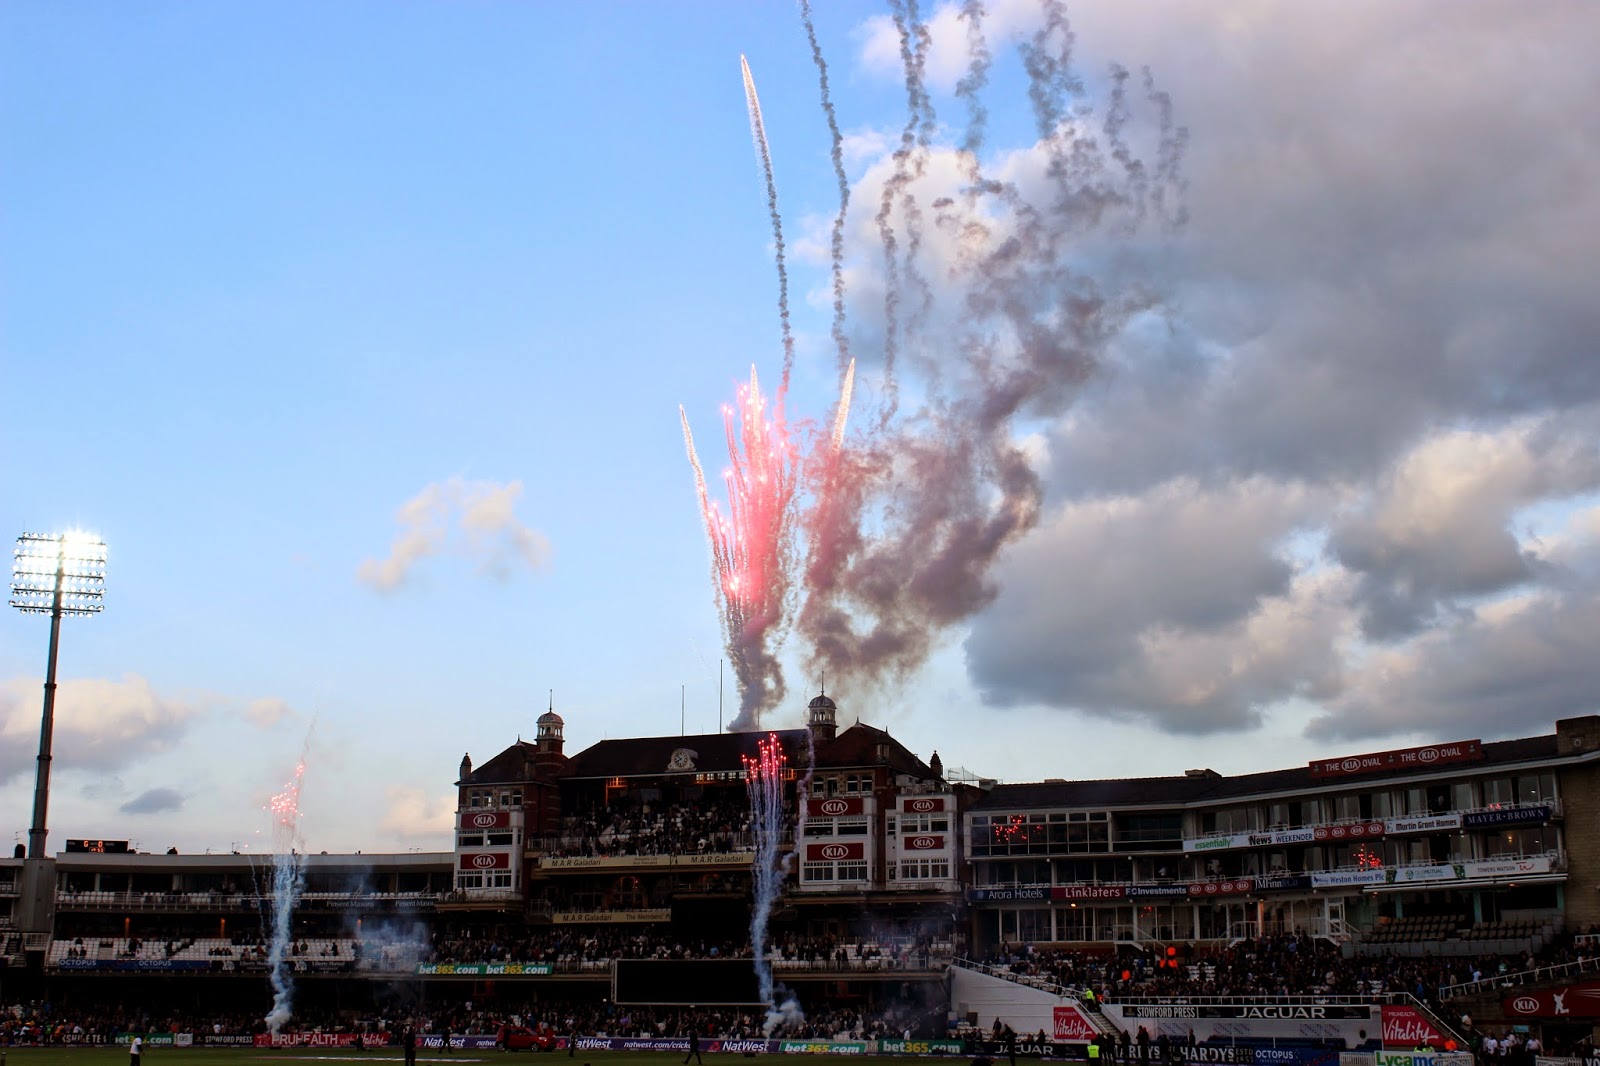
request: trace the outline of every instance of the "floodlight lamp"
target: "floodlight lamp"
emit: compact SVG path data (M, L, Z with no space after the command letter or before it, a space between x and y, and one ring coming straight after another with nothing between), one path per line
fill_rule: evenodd
M75 531L61 534L26 533L19 537L14 552L11 605L25 612L77 616L94 614L103 611L106 549L105 543L90 534Z

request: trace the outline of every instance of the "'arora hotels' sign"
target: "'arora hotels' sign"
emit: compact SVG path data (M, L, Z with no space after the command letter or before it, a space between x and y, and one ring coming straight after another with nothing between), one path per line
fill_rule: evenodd
M1316 778L1339 777L1391 770L1424 769L1445 764L1480 761L1484 758L1480 740L1474 740L1394 750L1339 758L1312 760L1309 764L1311 775Z

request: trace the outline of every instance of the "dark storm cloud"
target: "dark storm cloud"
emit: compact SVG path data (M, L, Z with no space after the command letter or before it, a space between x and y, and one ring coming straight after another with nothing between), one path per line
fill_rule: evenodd
M151 814L177 811L183 807L185 798L179 791L169 788L157 788L148 790L119 807L120 813L131 814Z
M1198 731L1246 726L1272 702L1297 695L1321 701L1320 735L1351 737L1453 728L1456 713L1490 735L1596 706L1600 682L1589 647L1600 620L1598 585L1548 561L1519 518L1527 508L1558 506L1600 486L1600 271L1594 268L1600 223L1599 71L1588 43L1600 38L1600 6L1589 4L1452 4L1448 18L1426 5L1172 4L1131 12L1123 5L1075 5L1079 48L1153 64L1191 135L1186 167L1190 227L1163 251L1132 250L1163 299L1128 330L1072 405L1049 427L1048 513L1002 568L999 599L978 619L966 647L971 675L990 701L1143 716L1170 729ZM1257 500L1225 520L1171 502L1196 486L1217 512Z
M1560 589L1545 590L1501 610L1470 614L1431 629L1424 636L1380 658L1310 726L1311 735L1326 738L1356 738L1393 732L1395 714L1403 715L1403 727L1439 736L1488 736L1525 733L1532 724L1596 712L1600 684L1600 659L1593 654L1594 633L1600 632L1600 584L1592 570L1600 555L1591 545L1591 574Z

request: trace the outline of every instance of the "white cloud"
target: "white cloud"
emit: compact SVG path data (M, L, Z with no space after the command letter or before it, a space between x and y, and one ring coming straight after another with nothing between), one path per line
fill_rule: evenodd
M390 786L385 791L387 807L378 827L382 834L405 841L426 840L437 845L440 837L449 837L453 832L458 798L455 793L430 794L426 789L415 786Z
M515 515L515 505L523 490L520 480L502 484L453 477L427 486L398 509L395 520L400 527L385 558L364 560L357 569L357 579L380 592L391 592L404 585L420 562L447 550L476 562L482 572L503 579L517 564L534 570L546 564L550 544L541 533L521 523ZM457 535L451 537L452 523Z
M52 748L54 773L83 769L105 770L126 767L150 755L172 749L201 711L188 703L158 695L146 679L129 674L120 681L101 679L73 679L59 682L55 704ZM0 683L0 780L32 773L35 766L42 709L42 682L36 678L12 678Z
M248 704L243 713L244 718L257 728L265 730L270 729L287 720L292 721L302 717L287 702L276 698L257 698Z

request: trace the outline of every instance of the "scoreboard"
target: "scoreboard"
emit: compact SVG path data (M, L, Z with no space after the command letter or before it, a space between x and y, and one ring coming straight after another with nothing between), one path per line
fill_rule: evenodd
M64 850L69 853L89 853L124 854L129 852L129 840L75 839L67 839Z

